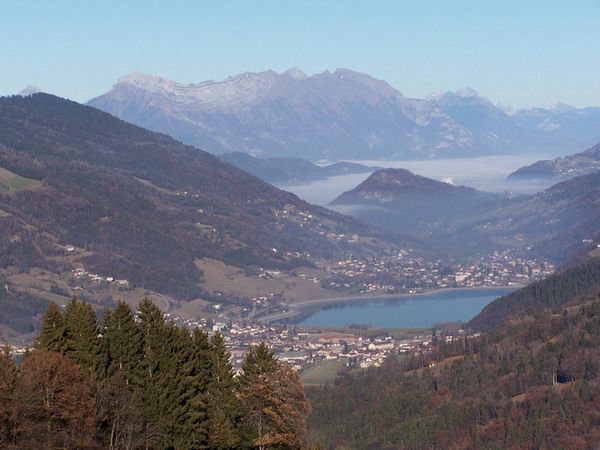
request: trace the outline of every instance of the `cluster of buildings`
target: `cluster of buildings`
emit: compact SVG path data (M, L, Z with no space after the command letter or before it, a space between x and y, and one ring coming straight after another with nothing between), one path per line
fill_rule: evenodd
M455 262L429 261L422 257L413 255L408 251L401 251L396 254L367 259L350 256L329 268L330 276L320 282L324 288L364 294L371 293L415 293L434 289L460 287L493 287L522 285L545 277L554 272L554 265L537 259L515 256L511 251L495 252L468 264Z
M273 213L276 220L275 226L279 228L284 227L286 221L290 221L302 227L307 224L320 235L339 242L344 241L350 243L359 243L359 236L356 234L349 234L336 232L325 227L320 218L308 211L298 209L294 204L287 204L280 210L274 210ZM299 252L295 252L297 257L303 256L304 257L311 255Z
M104 276L97 274L91 273L87 271L83 268L79 267L71 271L72 275L76 280L81 281L86 281L96 283L104 283L113 284L119 287L119 288L126 289L130 287L129 281L124 279L117 279L111 276Z
M299 328L268 324L233 322L221 322L203 318L198 320L186 319L166 314L167 318L175 321L181 325L193 328L198 327L211 334L219 331L223 335L226 345L232 356L232 363L237 370L241 367L245 354L249 348L263 342L271 348L279 359L286 362L300 371L326 360L343 360L346 364L361 368L378 367L391 355L406 354L419 354L430 350L432 341L431 333L398 340L391 336L367 337L359 333L354 334L313 328Z

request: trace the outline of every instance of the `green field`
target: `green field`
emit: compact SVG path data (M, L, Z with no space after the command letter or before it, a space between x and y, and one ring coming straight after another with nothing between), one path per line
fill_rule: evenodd
M346 362L345 358L336 360L326 360L318 363L302 372L300 376L302 381L305 386L321 386L327 383L332 383L335 379L340 368L344 366Z
M42 183L39 181L23 177L20 176L14 173L0 167L0 194L7 194L11 195L24 190L34 189Z

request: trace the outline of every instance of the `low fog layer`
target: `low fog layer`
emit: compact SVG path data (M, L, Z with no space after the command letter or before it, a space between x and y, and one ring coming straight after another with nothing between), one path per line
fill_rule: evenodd
M463 185L489 192L509 192L517 194L528 194L540 191L549 186L548 182L535 181L527 182L506 182L507 176L517 169L543 158L538 156L490 156L490 157L416 161L381 161L367 160L351 161L365 165L407 169L417 174L440 181L449 182L456 185ZM338 176L304 185L286 186L282 189L292 192L308 202L320 205L326 205L342 193L355 187L367 178L370 174L364 173Z

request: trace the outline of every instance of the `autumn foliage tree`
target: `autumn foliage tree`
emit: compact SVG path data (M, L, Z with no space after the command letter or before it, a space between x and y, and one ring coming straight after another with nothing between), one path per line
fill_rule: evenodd
M240 379L240 400L242 404L244 430L246 439L249 444L260 449L273 448L289 448L296 449L301 448L306 437L307 428L306 421L310 408L297 372L287 364L278 361L265 344L260 344L248 351L243 368L243 373Z
M17 443L19 447L44 449L67 448L88 448L94 446L96 433L95 401L90 384L76 363L58 353L40 350L31 353L22 364L15 391L19 421L17 432Z
M17 366L12 358L8 347L4 347L0 352L0 448L8 447L15 442L15 437L17 420L16 407L15 390L17 379Z

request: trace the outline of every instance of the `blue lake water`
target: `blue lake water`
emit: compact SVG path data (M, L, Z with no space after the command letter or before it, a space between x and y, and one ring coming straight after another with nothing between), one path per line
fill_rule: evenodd
M475 316L489 303L499 297L512 292L514 288L499 288L486 290L468 289L459 289L410 297L375 297L366 301L355 301L344 304L337 304L329 305L305 317L298 324L315 327L340 327L355 324L369 325L375 327L399 328L428 327L438 323L449 322L466 322Z

